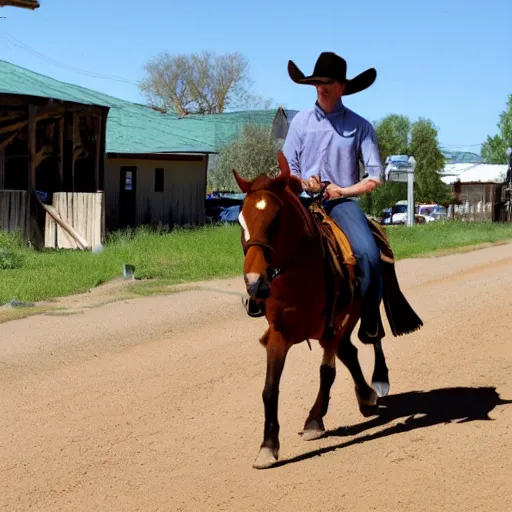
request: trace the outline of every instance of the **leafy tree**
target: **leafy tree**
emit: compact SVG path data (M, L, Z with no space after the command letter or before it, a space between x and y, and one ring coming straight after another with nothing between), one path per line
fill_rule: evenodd
M439 171L444 167L445 159L440 150L437 138L438 132L432 121L428 119L421 118L411 126L411 137L409 149L409 153L416 159L415 180L415 200L421 202L432 202L445 203L450 201L451 194L450 187L441 181Z
M265 101L250 91L251 83L249 79L249 65L247 59L241 54L237 52L223 55L217 55L211 52L204 51L196 54L171 54L164 52L149 61L144 68L147 75L139 85L149 104L154 108L174 111L181 115L185 115L193 113L203 114L222 113L229 107L243 108L258 107L265 108L271 101Z
M412 124L407 116L392 114L374 123L377 136L382 164L384 165L386 158L391 155L405 154L414 156L417 162L415 184L415 201L433 201L444 203L450 200L450 188L441 181L438 172L443 168L445 160L440 150L437 138L437 130L431 121L427 119L420 119ZM384 208L390 207L400 200L407 199L407 188L406 183L384 182L379 188L361 198L361 205L365 212L372 215L380 216Z
M379 146L381 160L383 164L388 156L393 155L407 154L409 145L409 135L411 124L407 116L394 114L390 114L374 124Z
M263 173L273 176L278 171L277 160L278 144L273 134L270 126L247 123L242 127L240 136L225 145L219 150L214 168L208 172L208 189L212 191L219 190L239 192L239 188L234 178L232 170L236 169L239 174L247 179L253 179Z
M496 164L507 164L507 160L506 151L507 147L512 147L512 94L510 94L508 98L506 108L500 115L500 119L497 125L500 133L493 137L488 136L486 141L482 145L481 154L487 163Z

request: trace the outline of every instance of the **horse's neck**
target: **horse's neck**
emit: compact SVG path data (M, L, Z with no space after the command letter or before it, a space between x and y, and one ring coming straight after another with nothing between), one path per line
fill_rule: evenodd
M309 254L313 250L321 245L320 233L310 213L306 210L297 197L291 193L285 197L281 217L282 221L279 231L278 239L280 243L278 254L280 254L280 258L279 266L284 266L293 260L299 251L305 251Z

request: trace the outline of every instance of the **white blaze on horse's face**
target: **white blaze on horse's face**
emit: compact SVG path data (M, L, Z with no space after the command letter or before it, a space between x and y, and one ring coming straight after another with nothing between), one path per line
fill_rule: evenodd
M267 204L265 199L263 197L261 200L257 202L255 206L256 206L257 209L262 211L263 210L266 208Z
M240 224L244 231L244 237L246 242L248 242L250 239L250 233L247 226L245 219L242 212L240 212L238 219Z
M247 224L243 215L242 211L241 211L238 217L239 222L242 227L244 231L244 235L245 239L246 242L250 240L250 233ZM267 203L264 197L255 204L256 209L262 211L267 207Z

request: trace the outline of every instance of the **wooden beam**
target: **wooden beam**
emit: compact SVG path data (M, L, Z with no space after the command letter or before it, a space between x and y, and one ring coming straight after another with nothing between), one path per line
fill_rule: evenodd
M71 179L72 183L71 184L72 186L71 189L73 193L75 190L75 148L77 137L78 128L77 124L79 119L78 113L73 112L72 117L73 122L72 141L72 152L71 175Z
M100 170L102 153L101 148L102 150L102 142L101 144L102 136L102 118L98 118L95 120L96 126L96 150L95 173L95 191L98 191L100 188Z
M18 132L17 132L13 134L12 134L1 143L0 144L0 152L3 152L6 147L18 136Z
M30 198L35 188L36 174L36 135L37 119L36 121L37 107L29 104L28 111L28 164L28 193Z
M14 131L17 131L25 127L29 122L28 118L24 120L8 126L0 127L0 134L10 133ZM60 116L58 114L50 113L44 113L35 116L34 119L37 121L48 119L57 118ZM33 105L30 105L29 108L31 107L37 110L37 107Z
M0 7L10 6L15 7L27 9L34 10L40 7L39 1L35 0L0 0Z
M59 164L58 162L59 168L59 187L61 191L63 191L64 185L64 152L65 130L65 120L63 115L58 122L58 152Z
M0 191L5 188L5 154L4 150L1 150L0 153ZM0 202L0 206L1 208L1 204ZM0 221L1 223L1 218Z

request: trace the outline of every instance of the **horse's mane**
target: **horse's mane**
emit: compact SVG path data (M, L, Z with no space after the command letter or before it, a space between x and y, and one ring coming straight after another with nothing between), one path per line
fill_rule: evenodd
M312 238L319 233L318 228L311 213L302 203L299 198L299 195L302 191L301 181L296 177L291 175L288 183L285 187L273 181L268 175L264 174L257 177L252 183L250 188L250 192L266 190L271 192L288 204L303 222L308 238Z

